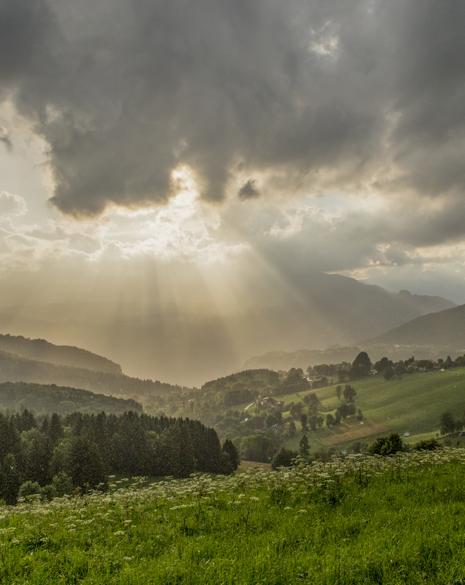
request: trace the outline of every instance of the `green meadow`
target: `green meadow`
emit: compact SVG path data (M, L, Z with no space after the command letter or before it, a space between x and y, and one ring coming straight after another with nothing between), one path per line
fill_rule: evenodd
M142 479L129 485L124 481L114 482L106 494L95 493L82 497L56 499L48 503L28 502L0 509L0 583L12 585L76 584L89 585L173 585L177 584L216 585L282 585L306 583L314 585L410 584L457 585L465 583L465 450L444 449L439 451L403 453L391 458L355 456L273 472L258 468L231 476L196 476L183 480L169 480L148 484Z

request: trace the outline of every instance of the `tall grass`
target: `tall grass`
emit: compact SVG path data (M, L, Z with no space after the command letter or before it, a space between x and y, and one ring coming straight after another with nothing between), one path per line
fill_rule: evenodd
M0 584L49 584L200 584L252 584L281 585L297 583L326 584L465 584L465 451L449 449L435 452L402 454L393 458L355 457L275 472L256 470L230 477L195 476L186 480L166 481L148 485L142 479L126 488L114 483L109 493L55 500L48 503L24 503L15 508L0 508Z

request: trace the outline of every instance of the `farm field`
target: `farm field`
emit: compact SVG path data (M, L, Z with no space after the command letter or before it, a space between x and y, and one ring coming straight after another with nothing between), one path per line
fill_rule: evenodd
M439 419L443 412L449 411L459 418L465 416L465 369L459 368L450 370L404 375L401 379L386 381L381 375L355 381L352 384L357 391L356 406L361 409L365 418L363 426L354 422L344 423L333 429L322 428L315 432L309 432L309 440L314 447L343 446L359 440L368 440L391 431L403 434L408 433L407 442L425 437L419 435L433 436L439 429ZM336 385L314 390L321 403L322 412L332 412L337 406ZM277 397L287 403L302 400L309 391ZM298 445L300 435L288 442L291 447Z
M165 481L150 485L141 481L123 488L113 485L109 493L57 500L45 504L31 503L0 509L0 582L19 585L70 584L94 585L187 584L275 585L308 583L313 585L400 584L456 585L465 581L465 450L449 450L404 453L391 458L357 456L275 472L257 469L227 477L198 476L184 480Z

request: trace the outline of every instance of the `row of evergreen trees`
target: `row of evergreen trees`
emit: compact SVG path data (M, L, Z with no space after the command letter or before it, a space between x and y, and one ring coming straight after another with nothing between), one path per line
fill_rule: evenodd
M96 415L76 413L67 416L35 417L26 410L20 414L0 415L0 498L9 503L15 503L19 494L26 495L41 487L42 493L62 495L78 488L85 490L105 485L109 474L128 476L167 476L184 477L194 472L230 473L238 466L237 452L231 442L227 441L222 448L215 430L206 427L198 421L151 416L130 412L119 416L102 413Z

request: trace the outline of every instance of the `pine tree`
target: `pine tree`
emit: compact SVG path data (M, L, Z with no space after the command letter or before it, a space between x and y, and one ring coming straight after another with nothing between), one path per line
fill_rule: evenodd
M222 448L223 452L227 454L231 463L233 470L235 470L239 467L240 459L239 454L237 449L232 441L227 438L224 443Z
M369 375L372 368L372 364L370 358L366 352L363 351L358 354L353 363L351 367L350 374L352 379L360 378L361 377L365 377Z
M47 434L52 446L55 446L62 437L63 437L64 433L62 424L60 418L57 413L53 413L49 423Z

